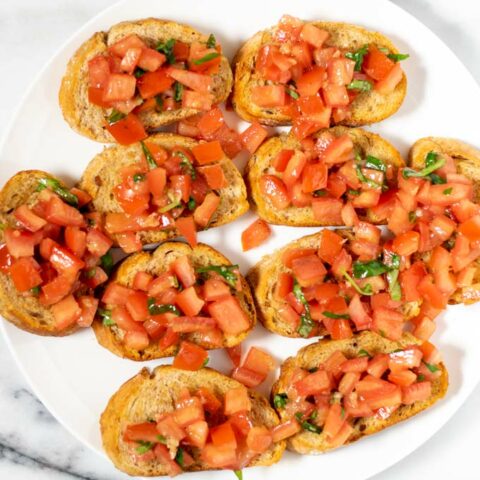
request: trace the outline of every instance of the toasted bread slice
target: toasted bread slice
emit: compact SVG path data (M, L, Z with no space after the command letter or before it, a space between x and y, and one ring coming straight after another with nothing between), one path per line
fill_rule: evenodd
M275 394L284 392L288 384L288 379L294 369L298 367L308 369L317 367L324 362L335 351L339 350L348 358L357 356L361 350L365 350L372 355L379 353L390 353L400 348L421 343L412 335L407 333L397 342L390 341L373 332L365 331L351 338L342 340L322 340L302 348L295 357L288 358L282 365L279 380L272 386L272 399ZM358 419L354 425L354 430L346 444L350 444L363 437L371 435L407 419L428 408L445 396L448 388L448 372L442 362L439 366L442 375L432 382L432 394L428 400L408 405L403 405L396 410L386 419L381 419L373 417ZM301 454L318 454L323 453L331 449L323 433L318 434L306 431L302 431L287 440L287 448ZM286 416L284 410L279 408L278 412L283 421Z
M4 318L23 330L40 335L53 336L63 336L74 332L79 327L75 324L63 330L58 330L51 309L42 305L37 297L23 295L17 291L9 274L0 270L0 313ZM15 209L24 204L33 205L39 193L37 189L41 178L56 178L45 172L38 170L26 170L18 173L9 180L0 192L0 223L5 226L16 227L16 221L12 214ZM0 233L0 243L3 242L3 229Z
M72 129L83 135L99 142L109 143L116 142L109 132L105 129L106 117L105 109L90 103L88 99L88 61L94 57L105 52L110 45L129 35L134 34L138 35L149 47L154 48L161 42L165 42L171 38L190 44L194 42L206 42L209 37L188 26L172 21L150 18L138 20L122 22L113 26L106 32L97 32L80 46L68 63L61 85L59 93L59 102L65 119ZM199 112L194 109L181 108L176 110L160 112L142 112L139 116L147 132L151 132L160 127L188 117ZM212 76L213 82L211 93L215 96L213 103L220 103L228 97L233 83L232 74L228 59L222 56L219 72Z
M302 248L318 248L320 239L321 231L301 238L290 243L269 255L264 256L259 262L250 269L247 275L247 280L251 286L257 312L258 318L265 328L274 333L284 336L294 338L301 338L300 334L287 322L279 315L278 311L283 303L276 299L274 294L276 286L280 273L289 271L283 264L281 259L284 252L289 249ZM402 309L406 320L410 319L418 315L420 307L420 302L410 302L403 305ZM347 240L353 237L353 233L351 229L336 229L335 232ZM327 330L322 326L318 331L318 336L329 335Z
M103 214L123 211L113 194L113 188L122 182L120 172L123 167L137 163L143 156L141 145L137 143L129 146L112 146L105 149L90 162L84 172L78 187L84 190L92 196L92 205L94 210ZM231 160L225 156L220 162L228 183L227 187L218 190L217 192L220 197L220 203L209 224L209 228L229 223L248 211L249 206L247 200L246 188L240 172ZM168 133L160 133L149 137L149 142L157 144L168 150L178 145L189 149L198 144L198 142L190 138ZM139 232L139 237L142 244L157 243L179 235L175 228L166 230L151 230ZM115 234L111 238L116 241Z
M120 264L111 280L128 287L132 287L136 272L145 271L154 276L166 271L174 260L181 256L188 255L194 268L211 265L231 265L230 261L219 252L207 245L201 243L193 248L183 242L165 242L152 252L144 251L131 255ZM92 325L98 341L103 346L118 356L134 360L141 361L171 356L175 355L178 349L178 345L173 345L164 350L159 349L158 343L152 343L143 351L133 350L126 347L122 341L123 332L119 330L114 326L106 326L97 318ZM242 291L236 294L242 307L250 319L250 329L238 335L224 335L223 347L232 347L242 342L254 327L256 323L256 314L252 295L248 283L241 275ZM218 347L200 340L195 333L184 335L186 339L207 349L218 348Z
M147 369L143 369L135 376L122 385L110 400L100 419L100 424L104 449L109 457L117 468L131 475L146 476L163 476L168 474L165 468L159 461L142 462L132 457L122 439L123 430L129 424L145 421L149 418L155 418L158 414L172 412L175 408L175 402L184 388L189 389L192 393L202 386L208 388L218 397L223 399L228 390L239 387L240 383L210 368L205 368L195 372L177 369L171 366L158 366L150 373ZM266 398L254 391L249 391L252 408L251 414L254 425L263 425L270 429L279 424L278 417ZM269 466L279 461L285 449L285 441L274 444L264 453L253 459L248 466ZM195 471L210 470L199 457L199 450L193 447L191 453L196 462L184 471Z
M247 186L253 206L260 217L270 223L293 226L324 226L322 222L314 218L312 207L296 207L292 205L282 210L275 209L262 193L259 184L260 177L268 171L274 158L282 149L301 149L301 143L296 137L290 134L281 134L266 140L250 159L247 164L245 177L247 181ZM396 167L404 166L403 160L399 152L387 141L378 135L359 128L348 128L339 126L327 129L337 137L347 134L351 137L355 147L361 154L374 156ZM319 136L323 131L319 131L314 137Z
M473 199L476 203L480 203L480 151L470 145L455 139L436 137L426 137L416 141L411 148L409 154L409 165L415 169L420 169L424 167L425 159L428 153L432 151L441 154L449 155L454 160L458 173L463 174L473 182ZM474 282L471 286L459 288L449 297L449 304L471 304L480 301L480 259L477 259L473 264L477 269L474 278ZM421 256L426 262L429 257L428 253Z
M255 71L255 64L257 53L262 46L272 42L273 27L266 30L259 32L249 39L238 51L233 63L234 73L233 107L239 116L248 121L257 121L266 125L288 125L292 124L292 118L276 108L263 108L255 105L252 100L251 93L251 87L264 83ZM354 126L366 125L384 120L395 113L400 107L406 94L407 80L405 74L393 92L384 96L375 91L365 92L358 95L351 105L351 117L338 123L341 125ZM331 34L324 45L355 51L367 44L374 44L380 48L385 48L391 53L399 53L397 49L387 37L377 32L370 31L362 27L345 23L333 22L308 22Z

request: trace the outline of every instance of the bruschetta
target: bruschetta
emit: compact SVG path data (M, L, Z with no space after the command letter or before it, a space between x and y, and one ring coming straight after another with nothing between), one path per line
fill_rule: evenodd
M266 398L236 381L210 368L204 368L198 372L190 372L167 366L159 366L151 372L145 369L128 381L113 395L101 417L100 424L103 443L106 453L119 470L135 476L173 476L185 472L224 469L239 470L251 466L269 466L279 461L285 448L285 441L274 442L272 433L279 424L278 417Z
M143 139L157 128L207 110L226 99L232 87L232 74L229 63L213 34L205 35L188 26L171 21L152 18L123 22L113 26L106 32L97 32L80 46L67 65L59 93L59 102L66 122L77 132L99 142L129 144Z
M146 360L176 355L184 340L206 349L233 347L243 341L256 324L256 314L249 286L239 272L238 265L233 265L220 253L207 245L199 244L193 248L182 242L165 242L154 251L133 254L121 263L106 288L101 299L99 314L92 325L98 342L116 355L134 360Z
M448 373L437 350L433 353L409 333L397 341L391 341L371 332L363 332L351 338L340 340L322 340L301 349L295 357L288 358L282 365L279 379L272 388L272 401L283 422L277 429L276 440L287 439L287 448L301 454L320 454L351 443L408 419L432 406L446 394L448 387Z
M407 80L399 62L409 56L400 53L390 40L382 34L368 30L359 26L336 22L305 22L287 15L282 17L278 25L257 33L240 48L233 63L234 77L233 106L238 115L249 121L258 121L266 125L292 125L292 132L297 138L302 139L320 129L336 125L361 126L381 121L394 114L400 108L406 93Z
M234 164L224 153L218 141L198 142L190 138L168 133L160 133L150 137L146 140L129 146L112 146L105 149L90 162L83 174L79 186L92 197L92 208L101 215L105 222L105 229L117 245L121 247L128 253L141 250L142 245L159 242L182 235L194 246L197 231L229 223L248 211L246 188L240 173Z
M107 280L107 274L113 263L110 249L112 242L103 232L96 220L95 214L83 213L84 206L91 200L87 193L75 188L69 189L60 180L45 172L36 170L18 172L6 184L0 192L0 221L2 226L0 243L0 314L21 329L41 335L61 336L69 334L81 327L90 327L97 309L98 302L93 291Z

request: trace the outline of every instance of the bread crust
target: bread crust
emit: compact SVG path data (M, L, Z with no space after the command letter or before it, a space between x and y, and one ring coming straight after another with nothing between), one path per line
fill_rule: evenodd
M17 291L9 274L0 270L0 313L6 320L23 330L42 336L64 336L72 333L79 329L77 323L63 330L57 330L51 309L42 305L36 297L23 295ZM38 195L37 189L39 180L43 178L53 178L63 184L61 180L48 173L38 170L27 170L19 172L9 179L0 192L0 224L16 228L16 221L12 214L15 209L24 204L31 205L35 202ZM0 243L4 242L3 229L0 233Z
M298 367L310 369L324 362L333 351L340 350L348 358L353 358L363 349L373 355L380 353L390 353L398 349L411 345L417 345L422 343L409 333L405 333L399 341L391 341L369 331L365 331L351 338L342 340L321 340L300 349L295 357L290 357L283 363L278 381L272 387L272 400L275 394L284 392L288 384L288 379L294 369ZM441 376L432 382L432 395L428 400L410 405L402 405L386 419L377 419L373 418L361 419L354 425L354 431L346 444L346 446L362 438L373 434L407 419L425 410L444 397L448 389L448 373L444 364L440 363ZM306 431L303 431L287 440L287 448L301 454L319 454L331 450L323 433L317 434ZM286 420L285 410L277 409L282 421Z
M259 216L270 223L275 224L294 226L332 226L314 218L312 207L296 207L292 205L282 210L277 210L266 197L261 193L259 179L269 169L274 158L282 149L301 149L301 143L293 134L281 134L266 140L249 160L246 167L245 176L251 204ZM324 131L330 131L336 137L348 134L351 138L356 148L360 149L365 155L371 155L397 167L404 167L404 162L400 154L394 146L380 136L360 128L350 128L339 126L334 128L320 130L313 138L319 137ZM368 220L376 224L374 217Z
M120 171L125 166L135 164L143 157L141 145L137 143L129 146L111 146L106 148L92 159L85 170L79 183L79 187L87 192L92 198L92 209L103 214L114 212L124 212L113 194L114 187L122 182ZM235 164L226 155L219 163L228 182L227 186L216 191L220 197L220 203L209 224L208 228L219 226L231 222L248 211L249 207L245 183ZM199 143L191 138L169 133L160 133L150 136L148 141L168 149L178 146L190 149ZM142 244L158 243L179 236L176 228L166 230L149 230L139 232L139 237ZM117 235L111 235L112 240L118 246Z
M232 103L237 114L247 121L258 121L265 125L291 125L292 119L275 108L264 108L256 106L252 101L250 91L251 87L262 82L255 70L255 61L257 52L263 45L271 42L275 26L254 35L239 49L233 62L234 74L234 85ZM365 92L358 95L351 105L351 117L338 123L339 125L352 126L362 126L378 122L391 116L399 109L405 97L407 88L407 80L405 74L393 92L386 95L381 95L375 91ZM378 47L386 48L392 53L399 53L394 44L383 34L355 25L339 22L315 22L309 22L321 29L329 32L330 36L324 44L328 46L356 50L367 44L373 43Z
M115 143L115 140L105 127L105 109L92 104L88 101L88 61L98 55L106 52L108 46L131 34L137 34L150 47L155 48L158 43L173 38L186 43L199 42L206 42L209 37L186 25L167 20L151 18L121 22L111 27L108 31L95 33L81 45L69 61L59 91L59 102L64 118L71 128L82 135L97 141L105 143ZM196 114L198 110L181 108L175 111L163 112L142 112L139 116L147 132L151 133L156 129ZM222 55L219 72L212 76L213 84L211 92L214 97L214 103L219 103L227 99L232 87L233 79L228 59Z
M192 248L188 244L180 242L165 242L152 252L143 251L127 257L118 267L110 281L115 282L128 287L132 287L135 275L139 271L145 271L153 275L157 275L168 270L169 265L177 258L184 255L188 255L194 267L213 265L231 265L230 261L218 251L207 245L201 243ZM122 332L114 327L105 326L98 317L92 324L98 343L118 356L138 361L142 361L165 357L174 356L178 350L178 345L173 345L162 351L157 344L151 344L143 351L132 350L126 347L122 341ZM224 335L223 345L219 347L201 340L195 333L186 334L183 338L199 345L207 349L230 347L237 345L243 341L254 327L256 323L256 313L250 288L244 277L240 275L242 290L237 296L243 308L247 313L250 320L250 328L238 335Z
M173 411L175 399L184 387L188 388L192 393L201 387L210 388L215 395L223 398L227 391L240 386L240 383L210 368L205 368L195 372L180 370L167 365L157 367L151 372L145 368L132 378L123 384L111 398L100 418L100 426L104 448L107 454L117 468L131 475L146 476L167 476L166 468L159 462L141 462L130 457L126 447L121 440L123 430L128 424L145 421L149 418L153 418L160 413ZM255 425L264 424L269 429L279 424L277 415L266 398L254 391L249 390L249 394L252 404L252 420ZM285 441L275 444L251 462L248 466L269 466L279 461L285 449ZM210 470L198 458L198 449L193 449L193 456L198 461L185 471L197 471Z

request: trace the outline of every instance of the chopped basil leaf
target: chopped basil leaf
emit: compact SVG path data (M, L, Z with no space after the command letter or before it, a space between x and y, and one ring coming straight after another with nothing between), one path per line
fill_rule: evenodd
M390 260L390 264L391 268L396 268L397 270L400 266L400 255L396 254L392 254Z
M366 177L362 171L360 165L356 164L355 166L356 174L358 178L362 183L366 183L368 185L372 188L379 188L383 190L383 184L380 184Z
M195 270L199 273L207 273L211 271L215 272L223 277L227 283L229 285L233 288L235 288L237 283L238 277L235 271L240 267L237 265L208 265L210 266L200 267Z
M180 163L180 167L185 170L186 170L189 175L191 176L192 180L195 180L197 178L197 174L195 168L186 155L181 152L178 152L178 157L179 155L182 159Z
M360 294L363 295L370 296L374 293L370 284L366 284L362 289L349 274L345 271L343 271L343 275L346 279L349 284Z
M146 72L146 71L139 67L137 67L134 72L134 76L137 78L139 78L145 74Z
M415 223L417 219L417 215L415 211L410 211L408 215L409 221L411 223Z
M163 110L164 101L162 96L160 95L156 95L155 98L156 106L156 110L161 111Z
M173 313L178 316L182 315L181 314L177 307L171 304L155 304L155 298L149 297L147 301L147 305L148 309L150 315L156 315L165 313L170 312L168 313Z
M141 455L146 453L152 449L154 445L153 443L148 441L143 441L141 440L136 442L140 445L136 448L137 453L138 453Z
M41 178L38 185L37 190L38 191L48 188L56 194L64 201L71 206L78 207L78 197L72 193L66 188L57 180L53 178Z
M114 323L112 319L112 314L111 310L103 309L98 309L97 312L100 316L102 320L103 325L108 326L110 326L115 325L115 321Z
M174 55L173 50L175 43L175 39L172 38L163 43L159 43L156 48L157 50L165 55L168 63L170 64L174 64L176 60Z
M358 50L354 52L346 52L345 57L355 62L355 65L354 70L357 71L361 71L363 63L364 57L368 52L368 45L365 45Z
M378 260L371 260L373 261L361 262L358 261L353 264L353 277L361 279L366 278L383 274L389 270L389 267L385 265L385 264Z
M423 374L419 374L417 377L417 382L421 382L425 380L425 375Z
M40 293L40 285L39 287L38 285L30 289L30 293L34 296L38 296Z
M350 82L347 86L348 91L349 90L358 90L362 92L367 92L372 90L372 84L369 80L354 79L354 80Z
M175 82L174 87L174 96L173 94L174 99L176 102L180 102L182 99L183 94L183 90L184 88L182 84L178 82Z
M345 417L345 410L343 406L341 408L341 418L344 419Z
M328 193L325 189L314 190L313 195L315 197L322 197L327 195Z
M211 52L202 57L203 58L193 60L192 63L196 65L201 65L207 62L219 57L220 55L220 53L216 52Z
M125 114L121 112L116 110L117 109L112 109L112 110L108 118L108 122L109 124L113 124L125 118L126 116Z
M89 279L91 279L95 277L96 271L96 267L92 267L86 271L86 277Z
M433 172L438 169L444 166L445 162L445 157L438 158L438 155L434 152L429 152L426 157L425 168L419 171L414 170L410 168L404 168L402 172L403 177L406 179L413 177L420 178L429 176Z
M180 447L179 447L176 454L175 459L175 460L179 465L182 468L184 468L184 458L183 449Z
M445 189L443 192L444 195L450 195L452 193L453 189L452 187Z
M158 436L157 434L157 439L159 443L166 444L167 440L165 436L159 434ZM155 423L155 421L152 422Z
M433 173L429 175L427 177L431 182L433 184L444 184L446 183L446 179L443 178L438 175L438 174Z
M396 254L393 254L390 259L390 263L389 270L386 276L389 287L389 292L392 300L397 301L401 301L402 293L400 285L398 281L399 272L400 264L400 256Z
M145 174L139 173L137 173L133 175L133 181L136 183L138 183L145 180L146 178Z
M243 480L243 471L241 470L234 470L234 474L235 474L238 480Z
M428 369L430 372L434 373L438 371L439 369L436 365L428 363L424 361L422 361Z
M146 145L143 141L140 141L143 153L146 159L148 165L150 169L154 169L157 168L157 165L152 154Z
M360 190L350 189L348 189L347 192L347 194L354 196L357 196L361 194Z
M337 314L329 311L325 311L321 313L326 317L332 319L348 319L351 317L347 314Z
M206 44L208 48L215 48L216 44L216 39L214 35L215 34L210 34L207 40Z
M196 200L195 202L194 198L190 197L189 201L187 202L187 206L190 211L191 211L195 210L196 206Z
M288 395L285 393L281 393L279 394L275 394L273 401L275 407L278 408L283 408L285 407L287 402L288 402Z
M363 357L365 356L369 358L373 358L372 357L369 353L369 352L364 349L361 349L358 353L358 357Z
M408 54L397 54L391 53L386 56L396 63L400 61L408 59L410 55Z
M293 291L294 296L303 304L305 311L300 317L301 321L297 331L302 337L307 338L310 334L314 326L314 323L311 317L309 304L305 297L300 285L296 280L294 280Z
M367 155L365 161L365 167L367 168L376 170L381 171L385 173L387 169L387 167L384 161L373 156L369 155Z
M181 204L181 200L179 199L174 199L173 201L165 206L158 209L159 214L160 213L164 213L169 211L180 206Z
M204 367L208 365L210 359L209 358L208 356L203 363L202 366L203 367Z
M288 95L294 99L298 99L300 97L298 93L293 89L287 86L286 88L285 86L285 90Z
M298 412L294 415L303 430L309 431L313 433L317 433L318 434L322 432L322 429L316 425L310 422L312 421L309 420L313 420L317 417L313 414L308 418L303 420L303 414L302 412ZM318 412L313 412L316 413Z

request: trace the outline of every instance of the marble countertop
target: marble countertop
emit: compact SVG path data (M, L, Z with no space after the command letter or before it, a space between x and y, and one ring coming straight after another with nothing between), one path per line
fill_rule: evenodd
M104 480L130 478L119 473L105 460L81 444L54 419L30 390L10 354L2 337L0 335L0 477L24 480L67 480L71 479ZM0 2L0 74L0 82L4 96L0 105L0 132L4 129L31 79L56 50L58 46L78 28L104 8L113 4L114 0L18 0ZM376 476L375 480L395 480L424 477L450 480L453 473L461 480L478 479L480 475L478 464L478 437L477 430L480 426L480 385L460 410L438 433L414 453L386 471ZM467 0L394 0L394 2L417 17L447 43L480 83L480 2ZM32 44L35 52L32 56Z

